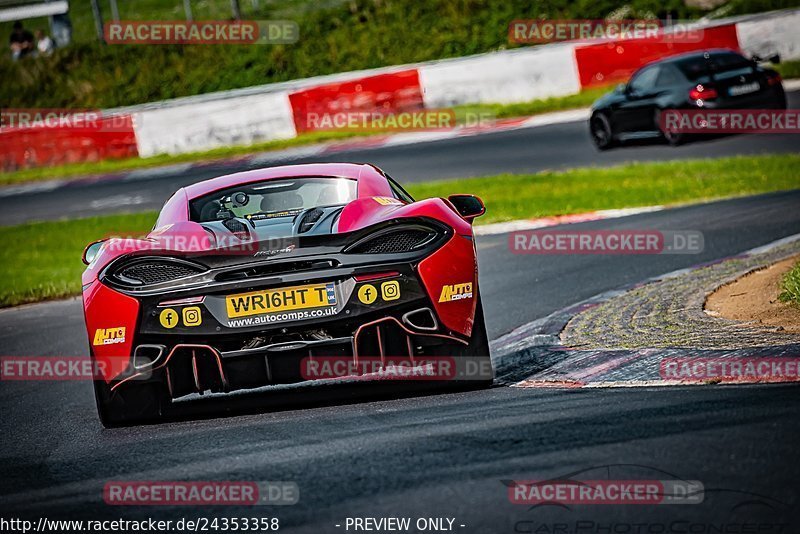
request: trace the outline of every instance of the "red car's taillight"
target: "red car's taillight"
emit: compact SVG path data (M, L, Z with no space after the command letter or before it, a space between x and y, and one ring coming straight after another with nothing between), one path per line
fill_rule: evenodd
M700 84L691 89L689 95L690 99L695 100L711 100L716 99L718 95L717 91L713 88L707 87Z
M388 272L372 273L353 276L357 282L371 281L386 278L399 276L401 274L396 271L390 271Z
M169 300L165 300L158 303L158 307L173 306L191 304L198 304L203 302L206 296L195 296L181 299Z

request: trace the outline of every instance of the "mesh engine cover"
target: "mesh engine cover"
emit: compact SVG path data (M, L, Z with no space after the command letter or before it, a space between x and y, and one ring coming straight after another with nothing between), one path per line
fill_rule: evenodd
M177 279L196 274L201 271L185 265L175 263L163 262L149 262L145 263L140 263L124 268L118 272L118 276L138 281L145 285L155 284Z
M421 230L403 230L401 231L391 232L375 237L353 249L351 252L367 254L375 254L398 253L410 251L429 240L432 236L432 232Z

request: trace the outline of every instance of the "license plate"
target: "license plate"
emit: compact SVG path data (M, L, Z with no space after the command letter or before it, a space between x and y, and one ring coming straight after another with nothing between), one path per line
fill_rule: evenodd
M729 96L738 96L755 92L760 89L760 85L757 81L752 83L736 86L729 87Z
M226 303L228 319L288 311L310 309L336 305L335 283L325 283L257 291L227 296Z

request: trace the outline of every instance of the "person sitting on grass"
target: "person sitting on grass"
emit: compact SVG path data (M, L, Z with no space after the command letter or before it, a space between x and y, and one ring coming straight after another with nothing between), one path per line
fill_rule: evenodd
M29 31L24 29L22 23L18 21L13 24L13 29L9 39L10 47L12 55L12 59L15 61L35 51L33 35Z
M37 51L39 55L43 56L47 56L51 55L55 47L53 40L49 36L45 35L43 31L39 29L35 30L36 45Z

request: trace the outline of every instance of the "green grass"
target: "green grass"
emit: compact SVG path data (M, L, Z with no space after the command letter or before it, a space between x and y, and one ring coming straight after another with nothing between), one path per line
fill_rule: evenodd
M65 297L79 294L81 285L80 275L85 267L81 261L82 251L89 242L112 235L142 235L152 227L156 213L142 213L107 216L65 221L33 223L10 227L0 227L0 306L9 306L28 302Z
M613 89L613 85L603 87L588 89L576 94L562 97L554 97L518 103L509 104L489 103L458 106L454 108L457 114L469 112L478 113L485 113L499 119L527 116L556 111L588 107L596 100Z
M505 175L408 185L409 192L417 198L445 196L455 193L470 193L480 195L487 204L487 214L477 220L477 224L524 218L658 204L672 204L800 188L800 155L776 155L662 163L633 164L601 169L583 169L522 175ZM154 212L63 221L31 223L13 227L0 227L0 307L79 294L81 273L84 267L80 260L83 248L91 241L111 235L140 235L148 231L155 219Z
M651 163L638 163L606 168L583 168L561 172L543 172L532 175L506 175L409 185L410 193L420 198L426 197L445 196L454 193L469 193L479 195L487 205L487 214L478 220L482 223L497 222L525 218L638 206L671 204L800 188L800 155L773 155L754 157L743 157Z
M792 268L792 270L785 274L781 282L779 300L783 302L790 302L797 306L800 306L800 261Z
M773 65L773 68L779 72L784 79L800 78L800 60L792 60L783 62L777 65Z
M104 46L96 42L89 0L71 2L76 42L46 58L30 58L14 63L4 53L0 59L0 102L8 108L108 108L347 71L457 57L515 47L508 40L507 28L510 20L536 18L565 19L602 19L616 11L631 19L669 16L679 19L695 19L709 13L686 5L683 0L549 0L543 3L526 0L305 0L241 2L243 17L251 20L292 19L299 25L299 42L289 45L152 45ZM127 0L118 3L123 20L182 19L181 0ZM797 6L800 0L732 0L725 5L726 16ZM228 19L230 11L228 0L194 2L196 19ZM7 44L10 23L0 24L0 40ZM26 22L30 29L46 28L43 19ZM107 2L99 2L108 18Z
M105 174L186 162L207 161L328 141L344 140L349 138L380 134L385 132L338 131L327 131L302 134L292 139L271 141L249 145L225 147L207 151L175 155L160 155L147 158L134 158L26 169L10 172L0 172L0 185L16 184L26 182L77 177L95 174ZM594 101L608 91L607 87L588 90L578 94L513 104L491 104L460 106L454 108L458 124L462 124L469 113L480 113L487 117L506 118L530 115L589 106Z
M251 18L266 15L274 19L292 19L305 18L315 11L343 13L345 8L351 15L351 23L355 23L365 6L373 3L380 5L380 1L324 0L242 0L240 6L244 17ZM683 19L708 14L704 11L687 7L685 2L672 0L661 2L650 0L588 2L583 1L574 2L574 8L565 2L552 2L550 10L563 15L570 13L577 17L581 16L591 18L596 12L602 12L604 16L624 5L632 12L627 18L644 17L651 14L660 15L670 12L676 17ZM182 0L125 0L117 2L121 20L183 20L185 16ZM72 1L70 15L73 26L73 41L81 43L93 43L97 40L90 1ZM797 2L790 0L730 0L721 16L739 15L797 6ZM204 0L200 2L191 2L194 20L227 20L232 16L230 0ZM465 15L501 9L499 5L492 6L490 2L461 2ZM518 14L515 18L532 18L536 15L548 15L548 10L544 7L521 4L516 6ZM45 18L24 20L27 28L48 30L48 23ZM1 23L0 28L0 39L7 43L11 23ZM107 2L100 1L100 6L105 20L110 20L111 13ZM401 8L405 7L404 2L395 2ZM443 16L452 16L444 11ZM346 18L338 22L349 22Z
M273 19L293 19L315 9L316 5L323 4L330 8L343 4L349 0L255 0L241 0L240 4L244 18L263 12L268 12ZM182 0L117 0L121 20L185 20L185 13ZM90 1L70 1L70 16L73 27L73 42L82 43L94 43L97 39ZM198 1L192 0L192 13L195 20L228 20L232 17L231 0L206 0ZM26 27L32 30L37 29L48 31L48 21L44 18L23 20ZM7 42L11 27L11 23L1 23L0 28L0 38ZM109 3L101 0L99 4L105 21L109 21L111 17ZM259 4L258 10L253 6Z

